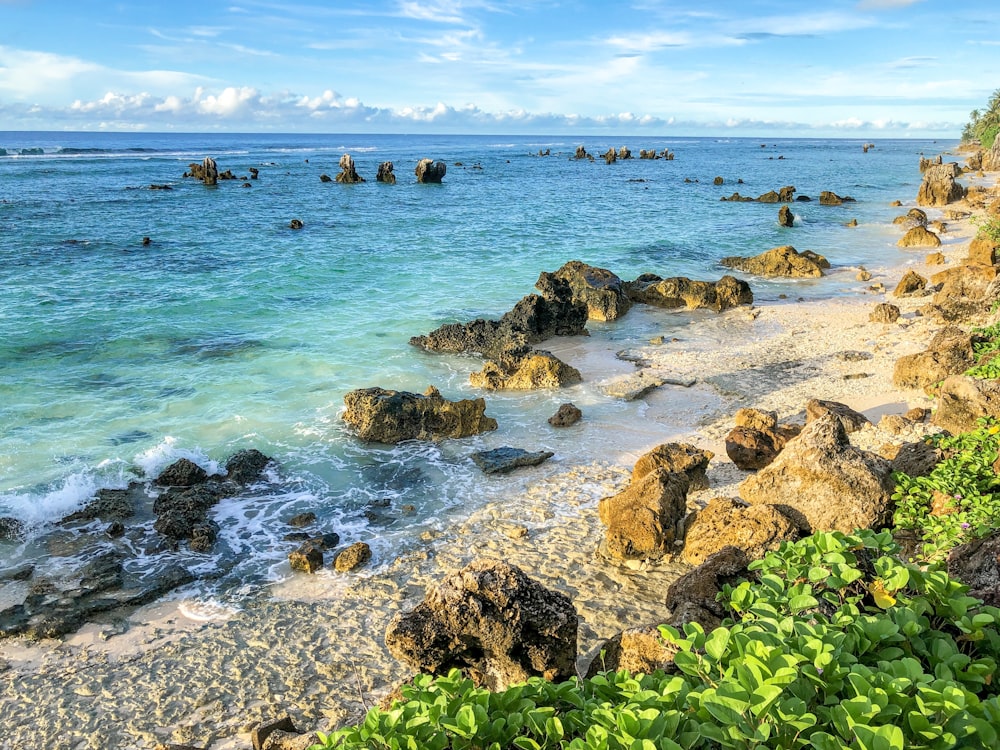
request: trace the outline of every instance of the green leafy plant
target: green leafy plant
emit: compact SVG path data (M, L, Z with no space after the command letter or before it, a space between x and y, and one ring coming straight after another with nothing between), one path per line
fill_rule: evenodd
M498 693L488 693L455 671L441 678L417 677L389 709L372 709L361 724L324 735L317 748L412 750L428 748L623 750L814 748L821 750L946 750L950 748L993 748L1000 740L1000 700L993 679L1000 654L999 611L967 595L967 589L933 566L925 569L900 561L889 532L846 535L833 532L786 544L751 566L752 579L724 589L720 596L733 615L710 633L694 622L677 629L661 625L662 637L677 648L672 674L631 675L621 672L555 684L536 678Z
M927 476L913 477L899 472L894 475L896 490L893 496L896 506L894 522L898 528L916 531L921 540L920 555L929 560L940 559L956 546L972 539L984 536L1000 526L1000 482L993 468L1000 451L1000 426L983 421L975 431L955 436L940 434L928 437L927 442L941 450L945 457Z

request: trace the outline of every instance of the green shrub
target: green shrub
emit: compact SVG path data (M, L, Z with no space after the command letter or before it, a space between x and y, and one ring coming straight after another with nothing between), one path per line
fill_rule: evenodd
M943 451L945 458L925 477L913 477L900 473L895 473L896 490L893 496L896 506L894 521L896 527L916 531L921 539L920 557L930 560L940 559L956 546L972 539L984 536L1000 526L1000 482L993 468L1000 450L1000 426L983 422L975 431L955 436L940 434L926 438L927 442ZM940 501L948 500L948 507L938 509L940 514L933 515L935 492Z
M679 649L673 662L677 673L632 676L623 672L554 684L537 678L496 694L478 688L456 671L442 678L417 677L388 710L371 709L362 724L323 736L319 748L412 750L458 748L490 750L564 748L571 750L679 750L683 748L817 748L821 750L872 750L992 748L999 742L1000 704L993 678L1000 653L999 612L966 595L967 589L934 567L924 570L901 562L889 533L860 532L856 535L819 534L783 547L751 565L754 579L725 589L720 598L729 603L734 615L709 634L694 622L679 630L662 625L662 637Z

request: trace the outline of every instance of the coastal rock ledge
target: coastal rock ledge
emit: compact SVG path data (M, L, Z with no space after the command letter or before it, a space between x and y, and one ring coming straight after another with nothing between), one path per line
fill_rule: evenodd
M378 387L359 389L347 393L344 398L346 409L343 420L354 429L358 437L365 441L394 444L407 440L436 440L467 437L496 429L498 425L495 419L485 415L485 402L482 398L451 401L445 399L435 387L431 386L423 395L402 391L388 390Z

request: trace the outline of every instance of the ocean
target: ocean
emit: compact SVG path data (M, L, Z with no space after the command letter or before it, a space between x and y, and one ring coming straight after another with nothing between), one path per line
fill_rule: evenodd
M728 271L717 262L729 255L754 255L784 243L826 255L833 267L822 280L749 280L758 304L861 293L855 273L906 263L892 219L912 204L920 182L918 160L956 144L887 139L865 153L862 140L612 137L39 133L0 134L0 514L23 524L23 537L0 541L0 573L31 562L43 576L95 551L52 542L60 519L79 508L99 490L153 477L169 463L186 456L212 472L240 448L258 448L277 462L266 481L212 509L222 532L211 555L157 549L148 513L130 537L99 542L105 548L126 545L135 571L175 562L209 576L182 591L188 598L235 602L289 576L286 520L300 511L317 513L315 532L337 532L344 542L368 541L374 549L373 569L409 549L420 536L471 513L504 487L483 477L468 456L474 450L505 445L555 451L553 465L565 467L601 456L604 442L596 430L554 430L544 422L566 400L583 407L586 422L642 423L644 404L607 397L593 380L558 392L482 393L468 385L468 375L482 366L475 357L427 354L407 341L446 322L498 317L531 291L538 276L576 258L631 279L642 273L716 280ZM431 384L449 398L485 397L498 431L466 440L386 446L360 443L339 419L346 391L372 386L423 392ZM614 323L590 323L591 338L613 353L658 336L698 337L699 324L715 313L643 310ZM735 191L753 197L790 184L814 201L793 203L796 227L779 227L776 204L720 202ZM240 177L259 169L259 179L223 181L213 188L181 175L208 155ZM448 164L442 185L417 184L412 169L425 156ZM344 185L319 179L336 174L343 153L351 153L364 184ZM382 161L393 161L398 184L377 184L375 172ZM625 145L636 158L605 165L601 153ZM857 199L842 206L820 206L823 189ZM640 160L639 149L674 152L674 160ZM597 160L572 159L581 143Z

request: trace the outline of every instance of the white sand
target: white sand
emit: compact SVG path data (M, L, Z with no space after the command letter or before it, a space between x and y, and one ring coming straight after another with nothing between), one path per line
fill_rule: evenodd
M483 555L509 560L545 584L570 594L581 614L580 653L585 656L625 625L655 622L668 615L663 603L666 588L685 568L667 562L637 571L595 557L602 531L596 512L597 500L624 487L635 458L662 441L683 440L716 452L708 473L712 489L691 495L692 505L718 495L733 495L744 475L726 457L723 442L735 410L746 405L775 410L782 419L800 419L810 397L842 401L873 419L931 403L921 392L899 392L892 386L892 368L900 356L922 350L937 326L915 312L928 298L894 299L865 289L881 281L890 292L904 271L898 267L884 277L857 283L858 296L819 303L786 303L737 310L699 322L698 337L636 348L631 354L648 362L648 371L675 380L696 382L689 388L668 385L646 396L637 421L637 407L574 428L582 449L573 457L482 483L491 500L465 518L457 519L414 551L360 573L299 576L243 610L206 621L167 602L137 612L123 635L108 627L90 626L64 642L31 643L16 639L0 643L0 748L56 746L70 748L152 748L160 741L218 748L247 747L247 731L261 720L289 712L302 729L322 729L359 715L368 704L410 673L386 653L381 641L390 615L419 603L426 587L452 569ZM615 357L607 343L576 339L548 347L581 370L588 381L622 377L634 371ZM966 255L972 228L968 222L950 222L943 251L950 266ZM869 324L869 311L881 301L891 301L904 311L898 325ZM891 436L871 427L851 438L869 448L915 436ZM910 266L927 277L939 269ZM922 259L927 252L913 250L913 259ZM721 349L713 341L735 342ZM629 315L654 315L637 309Z

